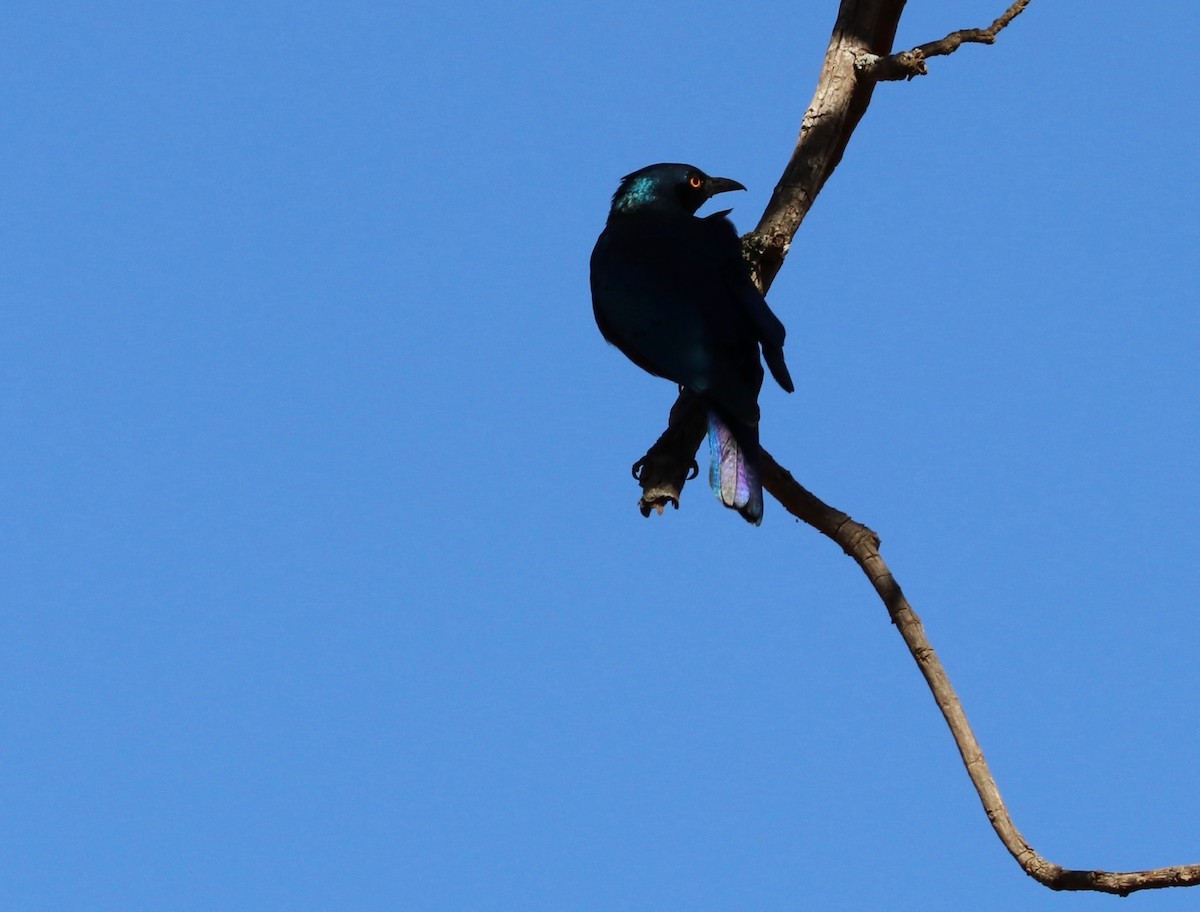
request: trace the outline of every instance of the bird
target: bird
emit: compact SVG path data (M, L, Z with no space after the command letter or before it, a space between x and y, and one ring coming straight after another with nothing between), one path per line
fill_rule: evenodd
M760 459L758 398L764 376L760 353L776 382L789 393L795 389L783 355L785 328L752 280L739 237L726 209L700 218L695 212L714 195L747 188L733 179L709 176L694 165L660 162L625 175L615 192L605 226L590 258L590 283L595 321L603 337L644 371L672 381L700 396L708 413L711 487L719 500L755 526L762 522L763 510Z

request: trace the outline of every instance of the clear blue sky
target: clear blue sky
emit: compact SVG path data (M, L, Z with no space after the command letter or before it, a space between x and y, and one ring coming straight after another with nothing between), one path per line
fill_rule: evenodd
M4 135L0 143L0 377L0 909L25 910L393 910L422 912L1114 909L1116 898L1052 894L1025 878L992 835L923 682L862 575L836 548L768 502L764 526L753 530L694 484L677 514L641 519L629 467L661 430L674 392L604 345L591 321L586 262L619 176L649 162L680 159L745 183L732 217L744 231L754 224L786 159L815 81L837 3L469 4L451 3L21 3L0 16ZM1076 5L1036 0L994 47L967 47L912 84L885 84L799 236L770 299L787 326L796 394L764 393L763 442L810 489L873 527L956 683L1020 828L1042 854L1067 866L1119 869L1200 861L1200 726L1195 554L1200 550L1197 110L1194 61L1200 15L1188 2ZM992 21L1006 0L912 3L899 32L904 47ZM1197 908L1198 890L1121 900L1121 911Z

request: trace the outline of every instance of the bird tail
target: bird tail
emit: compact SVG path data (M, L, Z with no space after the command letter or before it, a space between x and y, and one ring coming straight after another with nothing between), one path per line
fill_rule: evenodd
M758 463L757 428L743 429L741 441L735 436L731 427L714 412L709 411L710 484L714 492L724 505L737 511L749 522L755 525L761 524L763 512L762 488Z

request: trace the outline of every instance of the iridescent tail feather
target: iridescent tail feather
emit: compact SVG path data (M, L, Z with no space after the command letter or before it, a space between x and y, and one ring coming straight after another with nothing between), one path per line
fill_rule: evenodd
M710 484L714 492L724 505L738 511L748 522L758 526L762 522L763 508L762 488L758 467L757 444L752 451L749 445L739 442L728 425L711 410L709 416L710 472Z

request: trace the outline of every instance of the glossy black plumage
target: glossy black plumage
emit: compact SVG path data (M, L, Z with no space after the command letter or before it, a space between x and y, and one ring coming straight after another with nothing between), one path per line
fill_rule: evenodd
M712 482L718 498L757 525L762 515L761 485L758 479L758 397L764 375L759 351L777 382L790 393L794 388L782 354L785 330L751 280L737 233L724 211L698 219L694 212L714 194L745 187L732 180L710 177L689 164L655 164L626 176L614 196L606 226L591 257L591 287L596 321L604 337L646 371L671 380L702 395L709 410L714 459Z

